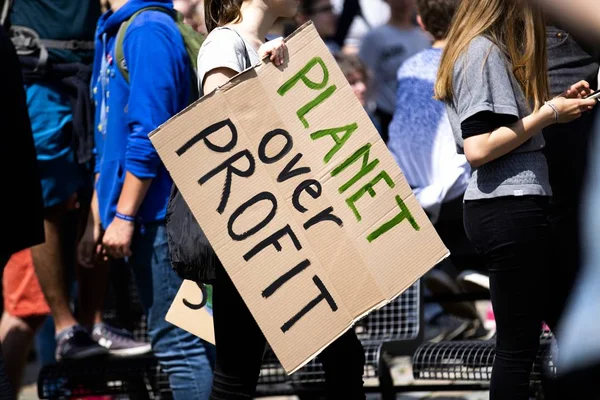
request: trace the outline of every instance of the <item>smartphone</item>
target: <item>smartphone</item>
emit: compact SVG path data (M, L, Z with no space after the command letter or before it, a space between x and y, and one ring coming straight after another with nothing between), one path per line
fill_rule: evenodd
M593 99L600 100L600 91L597 91L585 97L584 99Z

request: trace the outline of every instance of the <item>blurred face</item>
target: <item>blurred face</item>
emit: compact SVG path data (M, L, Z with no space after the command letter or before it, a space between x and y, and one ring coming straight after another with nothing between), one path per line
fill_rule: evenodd
M190 0L174 0L173 3L174 9L178 11L183 15L185 16L189 15L189 14L191 10L191 5L189 1Z
M366 96L367 94L367 89L366 80L362 73L358 72L359 71L355 71L347 75L347 79L355 95L363 107L365 107L367 102Z
M298 10L300 4L300 0L265 0L265 2L270 11L277 17L284 18L290 18L295 16Z
M416 1L414 0L387 0L388 3L393 12L398 13L409 13L413 12L416 8Z
M333 8L329 0L317 0L309 11L308 18L313 21L316 29L322 38L327 38L332 36L335 34L337 26L337 19L333 11Z

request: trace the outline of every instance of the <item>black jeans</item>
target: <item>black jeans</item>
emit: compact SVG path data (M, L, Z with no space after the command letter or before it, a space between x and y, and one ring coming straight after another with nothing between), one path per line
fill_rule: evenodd
M217 345L216 362L211 400L251 400L255 392L266 344L265 338L238 292L222 266L218 265L216 269L216 281L213 286L213 297L215 338ZM365 399L362 376L364 371L365 358L362 346L352 328L333 343L319 355L325 371L327 398L332 399Z
M375 109L375 114L379 120L381 128L381 137L383 141L387 144L389 137L389 126L393 119L393 115L388 113L380 108Z
M457 198L449 201L442 204L438 220L434 226L436 231L450 252L450 256L448 260L452 265L454 270L444 270L454 278L461 272L468 270L472 270L484 273L487 273L482 257L476 251L473 245L466 235L464 224L463 196L462 195Z
M493 367L490 391L490 400L529 400L530 373L539 347L541 327L544 320L551 326L556 317L556 310L549 309L546 296L555 295L548 288L551 281L557 279L549 269L549 261L551 242L551 229L548 217L548 199L540 196L506 197L487 200L467 201L464 206L464 218L466 233L478 252L482 254L489 271L492 302L497 326L496 355Z

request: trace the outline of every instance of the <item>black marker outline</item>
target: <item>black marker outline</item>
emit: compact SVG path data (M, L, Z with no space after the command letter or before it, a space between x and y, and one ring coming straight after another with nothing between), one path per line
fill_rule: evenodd
M202 300L200 304L196 304L190 303L187 299L183 298L182 301L184 305L193 310L199 310L204 307L207 303L208 301L208 297L206 288L204 284L197 282L196 283L197 285L200 289L202 293Z
M258 150L259 159L265 164L272 164L280 160L288 154L292 150L293 146L293 139L291 135L286 131L282 129L274 129L263 136L259 145ZM270 157L266 154L266 148L269 142L277 136L283 136L286 140L286 144L276 156Z
M294 156L282 170L276 179L278 183L284 182L296 176L312 172L310 167L301 167L296 169L292 169L304 155L301 153L299 153L295 156Z
M227 172L221 199L217 211L220 215L224 212L231 192L232 177L234 173L240 177L247 178L253 175L255 168L255 162L254 158L249 150L245 149L235 154L207 173L198 180L198 184L202 185L226 168ZM248 161L249 165L247 171L242 171L232 165L243 157L244 155Z
M242 241L258 232L272 221L277 212L278 205L275 196L269 192L261 192L256 195L241 205L233 212L228 221L227 227L230 238L236 241ZM272 207L271 211L265 218L265 219L258 224L256 226L241 234L233 233L233 224L247 209L263 200L267 200L271 201Z
M292 195L292 203L295 209L302 213L304 213L309 210L300 204L300 196L303 191L306 191L314 200L321 196L322 192L322 188L321 183L314 179L309 179L302 182L297 186ZM312 185L316 185L316 190L311 186Z
M277 279L262 292L262 296L265 298L269 298L271 296L286 283L294 277L299 274L310 266L311 264L309 260L305 259L297 265Z
M181 156L197 143L202 140L204 140L207 147L214 152L229 152L236 146L238 138L237 129L230 119L228 119L218 122L206 128L191 138L176 151L177 156ZM216 132L225 126L229 127L232 134L232 140L224 147L213 144L207 137Z
M279 243L279 239L283 238L287 234L291 239L295 246L298 251L302 249L302 246L299 240L289 224L281 229L272 233L271 235L260 242L243 256L244 260L248 261L271 244L275 247L278 252L281 252L282 248L281 244Z
M338 307L333 298L319 277L316 274L313 278L313 281L319 289L321 293L304 307L293 317L281 326L282 333L285 333L291 329L300 319L318 305L322 300L326 300L330 307L333 312L337 312Z

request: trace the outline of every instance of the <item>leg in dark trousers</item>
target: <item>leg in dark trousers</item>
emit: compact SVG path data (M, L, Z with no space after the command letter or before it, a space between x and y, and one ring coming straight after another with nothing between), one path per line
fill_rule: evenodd
M565 203L554 200L550 208L550 224L552 231L552 254L548 265L551 270L548 291L551 295L546 300L548 304L544 319L555 335L570 295L574 287L581 261L580 251L578 210ZM545 400L559 400L567 398L592 398L588 396L581 396L586 392L581 392L583 385L569 386L570 380L556 380L552 373L545 373L542 378ZM557 339L560 349L560 338Z
M213 286L213 309L215 336L217 349L211 400L248 400L253 399L259 375L266 344L264 336L225 270L222 266L217 266L216 273L216 281Z
M248 400L253 399L258 380L266 343L265 338L228 275L222 267L217 267L216 281L213 286L213 305L215 336L217 347L216 362L211 400ZM324 350L320 357L325 370L327 394L329 399L365 399L362 377L365 362L363 349L353 330L346 333Z
M581 260L579 212L578 207L573 207L566 204L553 202L550 209L550 225L552 229L552 256L548 263L552 272L551 277L556 278L549 281L549 290L552 295L546 300L550 303L545 316L546 323L555 331L561 319L571 293L574 287L580 268Z
M496 355L493 368L490 390L490 400L528 400L530 377L533 364L539 348L539 340L546 299L544 295L547 283L550 237L550 228L547 216L547 198L533 196L531 197L510 197L469 202L465 202L465 227L470 240L484 257L489 270L492 302L497 326Z
M2 352L0 350L0 400L13 400L14 398L13 391L11 386L8 380L5 368Z
M365 399L365 395L363 387L363 379L365 359L364 350L353 329L351 329L335 341L326 349L321 354L319 358L323 365L326 381L326 391L328 399L334 399L361 400Z

